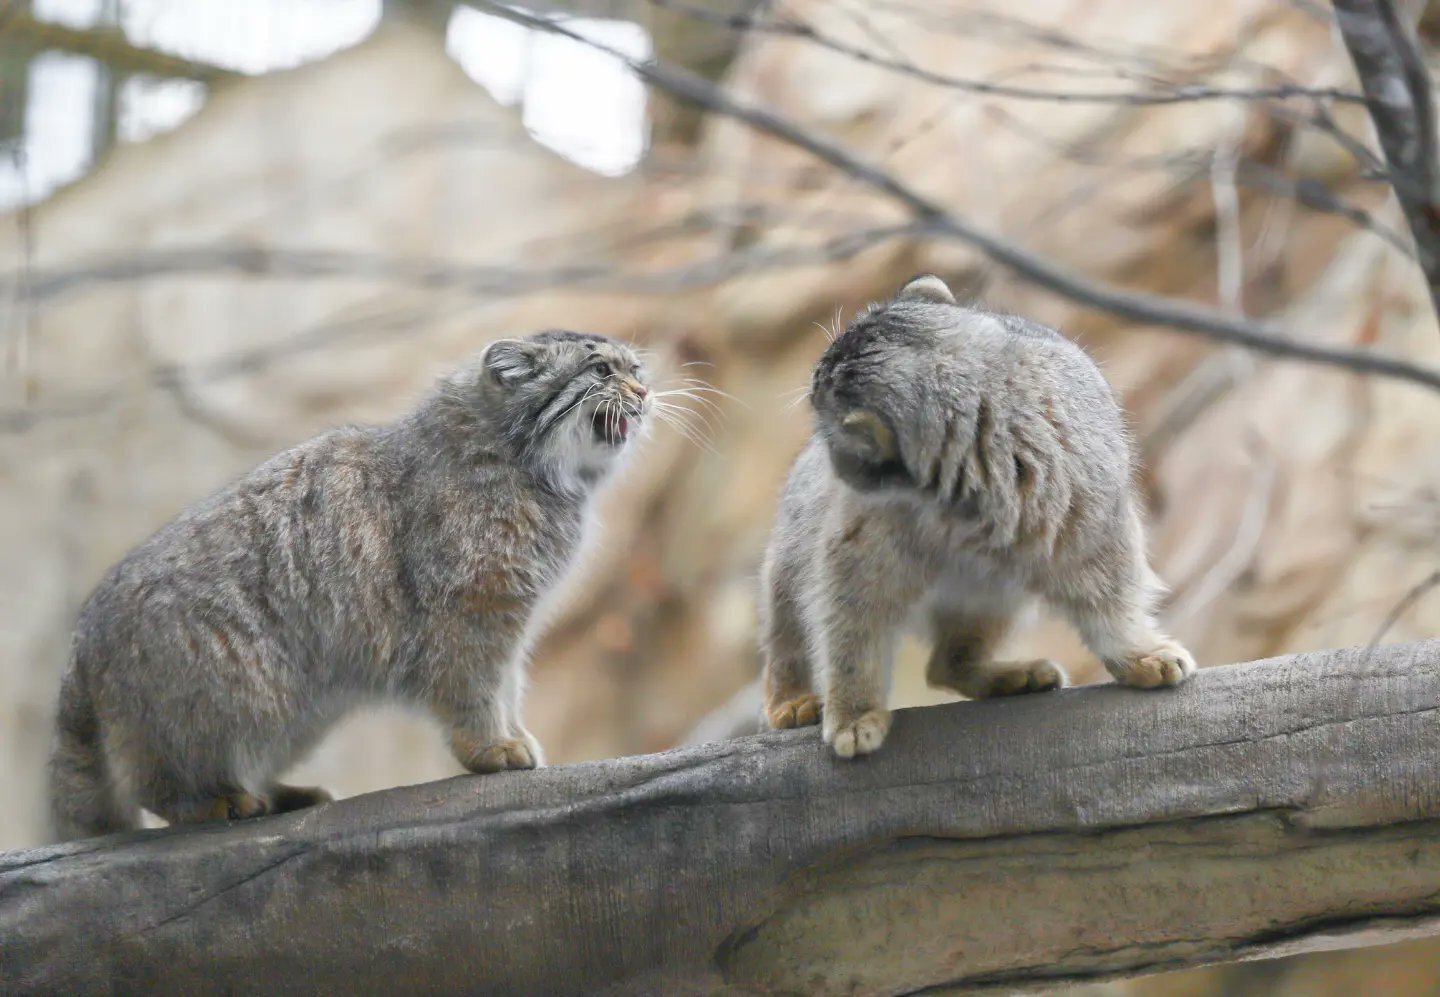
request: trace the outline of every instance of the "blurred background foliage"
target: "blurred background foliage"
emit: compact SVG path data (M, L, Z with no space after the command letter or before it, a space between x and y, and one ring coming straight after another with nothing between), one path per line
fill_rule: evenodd
M1413 372L1440 367L1436 318L1330 6L1298 0L1166 4L1140 0L539 0L522 9L447 0L6 0L0 7L0 773L0 848L39 843L51 710L74 611L106 566L184 506L269 454L333 424L394 417L440 372L499 336L564 325L625 337L654 351L663 383L714 385L683 434L661 427L606 499L604 541L572 585L534 661L527 719L555 763L659 750L748 716L755 673L753 580L778 487L810 424L802 393L828 331L917 271L935 271L970 298L1052 323L1091 349L1125 399L1143 459L1155 562L1172 587L1167 621L1206 664L1436 632L1440 601L1423 586L1440 564L1440 395ZM1419 942L1204 970L1087 990L1203 994L1440 993L1440 944ZM294 776L345 795L454 774L456 768L426 720L388 709L347 721ZM1067 631L1042 620L1015 651L1057 655L1089 682L1102 674ZM922 684L913 645L897 671L896 706L942 701ZM1409 3L1428 60L1439 17ZM1366 372L1377 355L1405 369Z

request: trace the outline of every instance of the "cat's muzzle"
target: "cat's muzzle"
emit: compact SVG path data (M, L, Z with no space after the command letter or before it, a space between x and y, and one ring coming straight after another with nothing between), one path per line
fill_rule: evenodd
M625 411L621 408L613 405L602 405L592 414L592 428L596 439L609 446L618 447L626 442L636 427L638 420L638 414Z

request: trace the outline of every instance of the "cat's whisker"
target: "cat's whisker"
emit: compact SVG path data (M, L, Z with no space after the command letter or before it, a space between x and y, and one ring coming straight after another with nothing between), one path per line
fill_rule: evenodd
M718 414L722 414L719 405L715 402L715 398L722 398L748 410L752 407L749 404L733 395L700 381L692 379L686 379L668 390L673 393L682 394L714 410Z
M802 389L802 391L796 394L784 407L787 412L793 410L809 400L811 398L809 389Z
M704 390L700 387L689 385L681 385L662 390L659 394L668 397L684 397L703 405L720 415L723 411L714 398L709 397L712 393Z
M577 401L573 403L555 417L551 424L557 423L561 420L571 411L580 405L596 391L602 386L598 382L586 389L586 390Z
M674 411L656 407L656 413L657 419L674 430L693 445L710 455L718 457L718 453L713 446L694 429L675 417Z
M674 397L682 397L704 407L721 418L724 414L723 409L711 399L699 394L693 393L693 389L672 389L657 393L657 397L669 398Z
M716 434L717 429L702 412L665 402L658 402L657 406L659 410L676 419L684 420L685 424L698 432L702 431L707 434L707 438Z
M667 412L678 413L688 418L692 418L697 420L713 433L714 427L707 412L703 409L690 408L679 404L664 397L656 397L656 406L662 408Z
M662 398L657 398L657 402L665 405L674 410L684 412L699 419L714 433L714 428L710 421L712 416L718 420L723 419L724 413L713 405L709 406L709 411L705 408L688 408ZM674 392L670 392L665 395L672 397L682 397L689 401L702 403L706 400Z
M741 399L701 379L695 378L683 378L680 382L697 391L706 392L715 394L735 403L748 408L748 404Z

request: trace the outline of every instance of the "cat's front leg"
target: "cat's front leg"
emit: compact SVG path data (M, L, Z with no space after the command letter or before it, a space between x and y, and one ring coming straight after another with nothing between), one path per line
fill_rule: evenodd
M524 743L533 761L532 767L543 767L545 763L543 751L539 742L522 723L522 707L526 676L525 671L526 655L518 652L501 673L501 704L504 714L503 720L509 739Z
M451 725L448 742L457 760L470 772L480 774L509 770L534 769L543 763L539 743L525 730L514 731L506 730L492 718L473 715Z
M862 545L833 545L827 552L825 590L816 608L820 616L817 636L825 673L822 737L840 757L849 758L874 752L883 744L891 725L888 697L894 655L901 625L923 588L913 567L908 573L892 564L887 552Z
M509 694L502 676L488 669L476 674L456 670L438 676L426 690L425 697L431 710L447 729L448 743L456 759L470 772L480 774L516 769L533 769L541 763L539 743L526 731L512 722L509 707Z

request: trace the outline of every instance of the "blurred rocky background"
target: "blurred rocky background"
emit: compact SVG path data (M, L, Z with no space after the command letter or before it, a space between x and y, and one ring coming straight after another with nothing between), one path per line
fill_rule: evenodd
M1141 321L1039 286L1003 263L1014 246L1094 287L1118 287L1219 314L1270 337L1440 369L1440 332L1330 5L1299 0L935 0L580 0L531 4L571 37L499 17L489 3L421 0L6 0L0 3L0 763L0 849L43 840L43 772L53 702L74 611L105 568L180 509L271 453L336 423L387 419L405 409L437 374L494 338L560 324L628 338L652 350L666 388L715 387L689 405L688 432L662 426L605 502L605 536L536 655L526 718L555 763L654 751L731 728L755 674L753 582L778 487L810 424L802 392L829 330L918 271L936 271L973 299L1050 322L1088 347L1124 397L1144 459L1156 564L1171 585L1168 624L1208 664L1438 632L1440 596L1423 588L1440 562L1440 392L1401 378L1294 360ZM1440 943L1419 942L1168 975L1092 992L1269 994L1440 993ZM457 773L436 732L423 717L378 710L345 723L294 776L348 795ZM1002 245L984 249L798 146L795 137L843 149ZM1103 675L1065 628L1043 621L1015 649L1070 661L1085 682ZM895 685L895 705L934 703L910 646ZM767 134L729 112L758 107L792 134ZM682 69L648 88L626 63ZM719 99L717 111L675 97L677 81ZM1432 13L1401 4L1429 48Z

